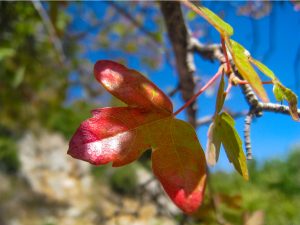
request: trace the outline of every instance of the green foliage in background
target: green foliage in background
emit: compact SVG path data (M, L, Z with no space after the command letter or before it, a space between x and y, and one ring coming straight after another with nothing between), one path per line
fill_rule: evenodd
M1 81L0 88L0 105L1 109L0 113L1 121L1 125L18 132L29 126L33 121L38 122L48 112L57 110L62 104L65 98L68 82L69 69L59 63L57 52L51 42L39 15L31 2L20 2L16 3L0 2L0 13L0 77Z
M154 21L156 25L155 32L150 34L150 41L145 33L131 23L124 23L124 18L130 17L142 24L147 14L143 14L141 9L149 9L154 4L142 3L138 5L134 3L129 7L122 3L118 4L107 2L109 6L100 23L95 23L98 18L92 4L86 3L84 11L82 3L72 3L73 11L67 10L70 3L66 2L42 2L43 8L46 10L58 40L62 46L62 54L55 47L49 29L35 8L32 2L0 2L0 109L0 125L14 132L19 134L37 125L44 128L57 129L69 138L72 127L68 125L74 123L80 124L78 119L87 115L87 108L93 108L88 106L95 98L98 106L101 93L101 87L95 84L92 74L92 64L81 57L87 51L99 51L99 46L106 52L117 53L107 57L120 59L120 53L140 55L139 60L144 61L157 66L161 60L161 54L157 54L157 45L161 45L162 25L161 17L157 16L158 10L154 10L148 19ZM84 98L86 109L82 110L84 104L66 104L67 94L72 87L81 88L83 94L73 101ZM75 23L86 20L86 25L79 28ZM83 46L81 41L91 34L89 41ZM138 49L131 43L139 43ZM120 6L129 11L120 11ZM71 78L69 74L75 74L76 78ZM156 46L149 50L149 44ZM148 50L146 55L144 50L145 46ZM137 17L131 17L134 13ZM71 112L70 108L77 113ZM113 38L114 42L109 41Z
M249 182L244 182L237 174L233 173L217 172L212 174L211 181L215 192L229 196L235 196L237 197L231 199L231 204L237 203L235 201L240 201L240 207L230 207L226 201L221 203L221 208L226 219L234 224L241 224L243 214L248 213L252 213L258 210L262 210L265 217L265 224L275 224L279 225L290 224L300 224L300 216L299 212L300 204L300 149L291 152L286 159L275 159L268 161L262 165L257 165L256 161L252 161L249 166L249 171L250 177ZM240 196L241 200L238 200L237 196Z
M87 103L79 102L75 101L74 104L66 106L66 95L71 84L69 78L70 73L74 70L75 66L78 62L78 48L74 41L69 40L64 44L68 34L67 27L70 23L71 19L67 12L63 10L63 4L57 3L49 3L48 7L50 18L56 32L62 43L65 56L68 60L63 62L59 59L59 55L52 42L46 27L37 11L31 2L0 2L0 99L0 169L9 172L13 172L17 171L19 167L19 163L17 155L16 146L18 139L24 132L37 128L41 128L61 132L65 137L69 138L82 120L90 115L89 111L92 107Z
M2 136L4 135L0 136L0 171L3 171L7 173L11 173L12 174L17 172L19 168L20 164L17 153L17 146L14 139L8 136Z
M72 104L72 108L68 107L61 107L54 112L50 111L49 112L45 112L44 116L42 119L44 125L49 129L53 131L56 131L61 133L68 139L73 135L75 130L78 128L78 124L85 119L91 116L91 113L90 113L92 105L88 103L81 101L77 101Z
M41 128L62 133L66 138L70 138L82 120L90 116L90 110L94 108L93 102L100 106L101 87L94 82L91 69L92 65L88 61L81 59L80 54L83 54L86 50L90 51L97 46L96 50L99 50L99 46L105 50L112 49L132 54L139 54L138 51L142 52L141 62L148 58L161 61L152 55L158 55L156 51L152 54L145 56L142 46L148 46L149 42L155 45L161 38L155 39L155 43L147 38L145 34L130 23L120 25L126 15L119 12L118 7L109 7L103 20L100 24L94 24L96 15L92 6L87 7L82 16L82 3L73 3L74 11L67 11L68 2L41 2L48 15L58 40L62 44L63 56L59 53L55 47L49 30L32 2L0 2L0 109L0 127L9 131L7 136L0 135L2 143L0 150L1 160L1 168L18 168L17 155L15 148L18 138L28 130L34 130L38 132ZM73 87L81 89L82 96L68 102L67 94ZM139 11L140 7L149 8L148 4L143 3L138 7L135 3L130 10L138 14L139 20L142 24L145 15ZM79 28L73 25L77 23L77 19L83 16L86 18L87 27ZM93 41L89 41L86 47L81 42L87 34L93 34ZM157 37L161 35L162 24L158 21ZM132 43L140 42L139 51ZM109 41L112 36L115 40L113 46ZM152 15L155 21L161 18ZM76 74L76 78L71 78L70 74ZM133 41L137 37L139 41ZM128 30L134 31L129 34ZM106 40L108 45L104 46ZM108 27L107 24L114 24Z
M112 176L110 178L109 182L111 189L120 194L125 195L123 194L129 195L133 195L138 192L137 191L137 176L136 171L137 167L136 164L130 164L121 168L116 168L113 172Z

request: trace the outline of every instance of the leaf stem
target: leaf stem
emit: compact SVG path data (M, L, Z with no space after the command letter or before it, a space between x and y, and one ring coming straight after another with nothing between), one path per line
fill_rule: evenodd
M225 93L227 96L230 91L232 87L232 83L230 82L229 82L225 92Z
M223 69L223 67L220 67L220 69L218 71L206 84L193 96L180 108L175 112L172 114L175 116L177 115L191 104L195 101L197 97L203 93L207 88L213 84L222 73Z
M242 85L246 84L249 84L249 82L245 80L242 80L238 82L238 84ZM271 84L275 83L271 80L269 81L262 81L262 84Z
M223 37L221 35L221 39L222 49L225 57L226 63L226 73L228 73L229 75L230 71L230 67L231 69L227 53L227 50L225 45L225 41Z

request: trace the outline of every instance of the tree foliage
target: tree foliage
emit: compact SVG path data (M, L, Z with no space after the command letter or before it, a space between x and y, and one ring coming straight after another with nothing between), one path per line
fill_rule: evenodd
M1 124L6 126L20 128L29 124L30 118L42 117L49 109L57 107L64 99L67 83L67 71L60 67L58 61L53 60L56 56L48 37L42 30L43 26L39 17L36 11L31 3L25 2L16 4L5 2L1 2L1 14L0 16L1 26L0 30L1 34L0 40L1 44L0 49L1 58L0 65L1 87L0 91L1 99ZM19 118L16 124L16 118Z

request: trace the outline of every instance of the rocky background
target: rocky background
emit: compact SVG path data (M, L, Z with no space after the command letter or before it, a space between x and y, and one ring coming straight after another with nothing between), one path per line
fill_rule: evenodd
M67 225L118 224L129 224L138 225L147 224L151 225L162 224L170 225L175 224L174 220L164 214L167 210L170 214L177 211L167 198L160 194L161 190L156 181L154 181L150 172L136 165L118 169L112 169L108 167L92 172L89 164L72 158L66 154L68 143L61 134L42 131L37 134L30 132L26 133L18 142L18 151L20 163L20 169L14 176L0 172L0 225L52 225L61 224ZM159 207L150 199L154 196L158 197ZM141 194L138 198L134 192Z

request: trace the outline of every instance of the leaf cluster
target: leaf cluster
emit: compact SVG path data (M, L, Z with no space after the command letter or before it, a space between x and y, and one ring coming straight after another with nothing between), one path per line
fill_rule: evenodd
M296 94L289 89L284 86L275 75L269 68L259 61L252 58L248 50L244 48L241 44L234 40L230 39L234 32L233 28L227 23L214 13L205 7L198 4L183 0L182 2L205 19L220 33L221 39L225 40L226 46L227 48L223 50L226 55L228 50L229 51L235 66L240 74L251 86L256 93L262 100L264 102L268 102L269 100L265 90L263 87L262 82L252 65L253 64L263 73L271 79L274 86L273 92L277 100L280 101L286 100L289 105L291 117L298 122L299 118L297 111L297 106L298 100Z
M213 121L210 126L208 132L207 155L207 163L212 166L215 165L218 160L220 151L221 144L222 144L229 160L234 166L237 171L248 181L248 172L247 167L246 158L244 154L242 146L242 142L234 126L234 120L229 114L225 112L221 112L225 100L226 94L224 91L224 77L222 76L217 96L216 108L214 116Z

